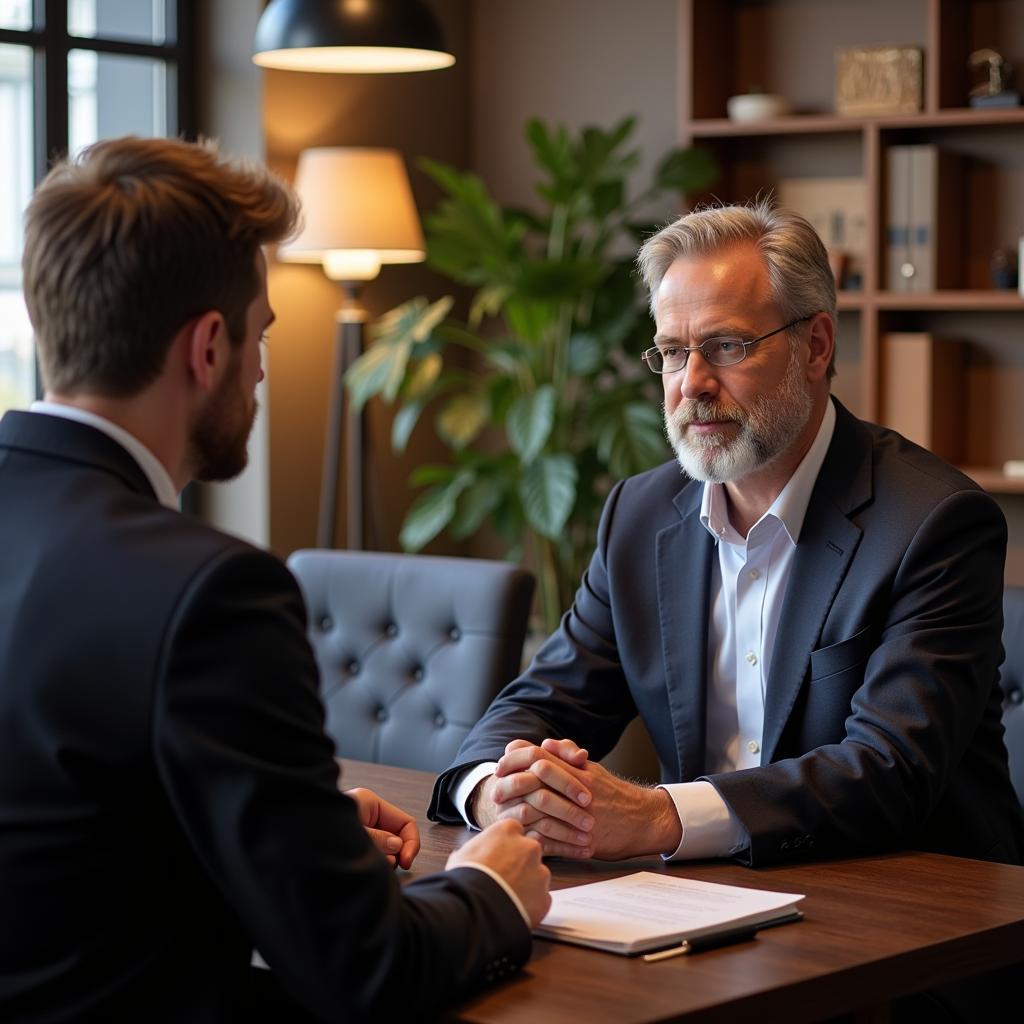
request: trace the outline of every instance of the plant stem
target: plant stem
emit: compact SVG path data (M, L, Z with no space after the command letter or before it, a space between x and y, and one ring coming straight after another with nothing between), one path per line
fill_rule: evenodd
M550 633L556 629L563 610L560 599L557 560L557 555L553 544L549 539L537 536L540 580L540 590L542 613L546 629Z

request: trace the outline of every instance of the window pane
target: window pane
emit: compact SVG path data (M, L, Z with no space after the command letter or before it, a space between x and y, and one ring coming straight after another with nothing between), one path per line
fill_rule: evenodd
M168 119L168 65L163 61L149 58L96 53L92 51L72 50L68 58L69 93L69 149L73 153L99 139L131 134L149 137L166 136Z
M31 8L31 0L0 0L0 28L19 30L27 30L32 27Z
M86 38L103 38L159 44L175 41L167 38L167 8L173 5L174 0L68 0L68 27L71 35Z
M32 190L32 54L29 48L0 44L0 124L4 125L4 144L0 146L0 412L8 408L27 405L35 396L32 334L21 292L20 258L22 242L22 213Z

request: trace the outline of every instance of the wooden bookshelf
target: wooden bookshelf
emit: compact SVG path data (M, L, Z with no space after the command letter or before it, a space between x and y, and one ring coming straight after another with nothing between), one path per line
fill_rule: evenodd
M1011 562L1024 570L1024 479L1005 477L1000 468L1007 459L1024 459L1024 301L1017 290L998 290L992 285L991 260L997 249L1015 252L1024 230L1024 108L971 108L968 54L982 47L994 48L1019 69L1024 66L1024 2L1017 0L753 0L680 0L680 135L683 143L709 147L723 171L712 196L723 201L744 201L777 188L782 179L817 178L862 179L866 194L863 264L857 288L839 291L839 372L834 389L858 415L878 419L882 389L881 339L888 332L925 332L966 342L970 354L960 401L964 402L966 472L1002 500L1010 522ZM954 250L956 286L918 294L886 290L887 165L889 147L927 144L958 155L963 171L952 215L962 218L962 244ZM918 46L924 53L923 100L919 113L850 117L835 113L835 52L842 48L880 45ZM789 98L793 114L756 123L736 123L726 118L726 99L754 88ZM1016 86L1024 91L1024 79L1018 71Z

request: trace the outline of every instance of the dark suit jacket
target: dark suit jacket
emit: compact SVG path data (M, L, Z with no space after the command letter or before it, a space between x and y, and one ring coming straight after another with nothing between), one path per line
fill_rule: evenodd
M524 962L529 952L529 929L499 886L483 873L466 868L412 883L403 890L360 826L353 802L338 792L332 742L324 735L314 659L305 637L305 612L296 582L278 559L158 505L143 472L121 447L91 427L42 414L9 413L0 424L0 1021L216 1021L260 1019L249 957L255 945L273 969L273 981L319 1020L415 1018ZM294 1004L275 1019L297 1020Z
M897 846L916 846L1019 863L1024 845L1020 808L1009 782L1000 713L1001 605L1007 528L992 498L944 462L888 430L859 422L838 404L834 436L812 494L794 560L767 682L761 767L708 777L751 835L743 860L754 865ZM716 547L698 518L703 484L685 481L673 462L618 484L610 494L599 529L596 551L569 613L526 671L503 691L466 739L453 767L438 780L430 812L437 820L458 821L448 788L452 770L498 757L511 738L571 737L600 759L638 711L652 736L665 782L691 781L704 773L710 574Z

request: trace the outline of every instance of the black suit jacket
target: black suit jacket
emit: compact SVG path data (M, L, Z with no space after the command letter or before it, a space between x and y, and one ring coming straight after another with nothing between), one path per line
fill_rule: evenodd
M307 1012L322 1020L415 1018L522 963L529 954L529 929L499 886L482 873L466 868L414 882L403 890L364 832L352 801L338 792L332 742L323 733L315 663L305 637L305 612L296 582L278 559L158 505L141 469L120 446L89 426L41 414L9 413L0 424L0 1017L4 1022L102 1020L205 1022L260 1018L249 957L255 945L273 969L272 979ZM297 1019L279 1008L277 1020Z
M1006 526L996 502L960 473L893 432L858 421L838 404L834 435L811 497L791 572L767 680L761 767L708 777L751 835L742 859L753 865L907 845L1018 863L1024 846L1020 807L1009 782L998 689ZM429 814L440 821L459 821L448 790L452 771L499 757L507 740L568 736L602 758L638 711L652 736L666 783L704 778L710 572L716 546L698 518L703 484L686 481L672 462L616 485L607 499L595 553L570 611L525 673L502 692L463 744L453 768L439 778Z

